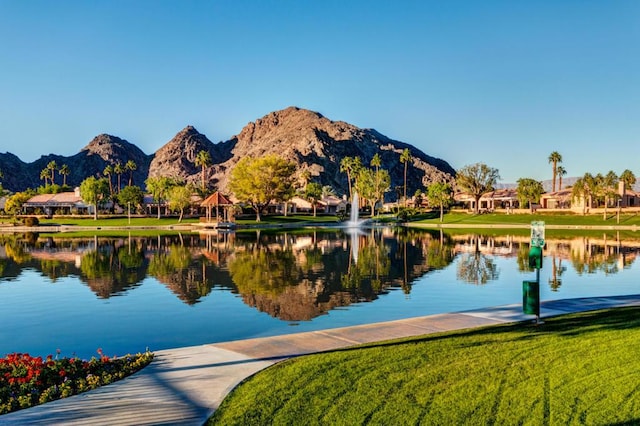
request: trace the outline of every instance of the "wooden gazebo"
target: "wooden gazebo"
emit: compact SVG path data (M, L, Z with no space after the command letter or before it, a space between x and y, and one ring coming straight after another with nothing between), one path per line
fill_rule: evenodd
M223 215L222 222L227 222L227 207L234 205L229 199L217 191L205 199L201 204L201 206L206 208L206 221L208 222L212 221L212 208L215 207L216 211L216 222L221 222L220 217L220 207L224 208L223 209Z

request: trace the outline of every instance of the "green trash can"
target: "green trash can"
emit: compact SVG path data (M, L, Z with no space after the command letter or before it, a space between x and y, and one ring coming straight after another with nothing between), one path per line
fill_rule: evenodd
M528 314L539 316L540 314L540 300L539 283L536 281L523 281L523 313Z

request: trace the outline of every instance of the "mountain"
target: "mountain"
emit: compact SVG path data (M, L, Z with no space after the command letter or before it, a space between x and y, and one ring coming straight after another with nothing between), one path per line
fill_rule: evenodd
M403 185L404 164L400 162L400 156L405 148L411 152L412 158L407 171L407 193L412 195L417 190L437 179L451 180L455 174L455 170L444 160L431 157L409 144L393 140L372 129L362 129L341 121L332 121L319 113L295 107L290 107L280 111L273 112L245 126L240 133L226 143L232 146L230 158L225 162L212 166L212 179L223 193L228 187L229 172L240 159L247 156L255 157L274 153L297 164L299 175L306 170L310 172L311 180L334 188L338 194L348 193L346 174L340 171L340 162L345 156L360 157L363 165L368 166L375 153L380 155L383 169L390 171L392 189Z
M392 189L402 187L404 179L404 164L399 161L404 149L409 149L412 159L407 168L407 195L435 180L452 180L456 171L445 161L428 155L409 144L391 139L373 129L362 129L342 121L333 121L316 112L295 107L290 107L283 110L273 112L247 125L228 141L214 143L192 126L185 127L153 154L148 156L132 143L114 136L104 134L97 136L75 156L67 157L50 154L30 163L25 163L11 153L0 154L0 168L4 173L3 186L14 192L41 185L40 173L50 161L56 161L57 165L67 164L71 171L66 182L71 186L79 185L82 180L91 175L100 176L107 164L125 163L132 159L138 168L133 174L134 184L143 186L146 177L163 175L177 177L193 182L200 182L201 168L194 165L196 155L203 150L209 152L212 162L207 171L210 186L227 193L230 171L241 158L248 156L258 156L274 153L297 164L299 175L308 170L312 181L332 186L338 194L348 193L346 174L340 171L340 162L345 156L360 157L363 165L368 166L376 152L380 155L383 168L390 172ZM128 179L128 172L122 175L123 185ZM62 183L62 177L56 175L56 183Z

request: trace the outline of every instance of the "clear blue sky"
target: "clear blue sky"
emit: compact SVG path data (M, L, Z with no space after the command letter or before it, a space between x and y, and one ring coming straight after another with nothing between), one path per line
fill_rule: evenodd
M554 149L561 153L569 176L630 169L640 177L640 1L558 1L426 1L325 0L233 1L64 1L0 0L0 152L11 152L28 162L48 153L74 155L100 132L125 138L151 155L189 123L215 142L229 139L247 124L273 111L293 105L317 111L334 120L342 120L364 128L373 128L394 139L411 143L426 153L446 160L455 168L480 161L499 169L503 182L515 182L519 177L552 178L547 158Z

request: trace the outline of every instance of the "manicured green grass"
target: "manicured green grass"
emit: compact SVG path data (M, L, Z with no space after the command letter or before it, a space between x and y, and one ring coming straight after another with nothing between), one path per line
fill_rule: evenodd
M483 328L387 342L298 358L278 364L253 376L233 391L210 420L209 424L224 425L303 424L307 425L336 424L352 425L363 424L479 424L636 424L640 422L640 360L638 346L640 335L640 308L625 308L546 318L544 325L520 324Z
M64 218L44 219L40 220L40 225L63 225L101 227L116 227L133 226L137 227L144 226L167 226L183 224L197 223L200 220L197 218L185 218L179 223L177 217L163 217L159 219L156 217L131 218L130 223L127 217L101 218L99 217L97 221L90 217L85 218Z
M260 222L258 222L254 219L237 219L236 222L240 225L258 225L281 224L310 223L335 223L339 221L336 216L321 216L319 215L315 217L311 215L290 215L286 216L278 215L263 215Z
M479 224L491 224L495 225L500 224L515 225L519 224L528 225L533 221L543 221L548 225L581 226L613 226L618 225L616 216L613 212L607 216L607 220L603 220L603 215L556 214L505 214L501 213L479 214L478 215L456 212L452 212L444 215L442 224L463 224L468 225ZM623 226L640 225L640 214L621 214L619 225ZM416 221L417 223L440 224L439 215L432 215L426 217Z

